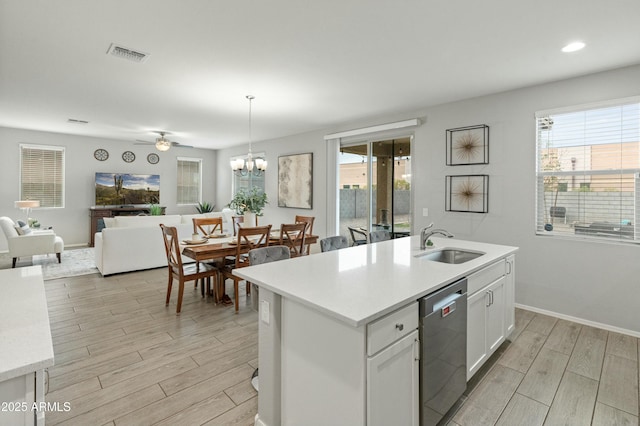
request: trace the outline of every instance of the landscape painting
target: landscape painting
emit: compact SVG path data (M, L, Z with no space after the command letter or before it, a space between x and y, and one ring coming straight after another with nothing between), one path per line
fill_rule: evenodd
M158 204L160 201L160 175L138 174L96 173L95 180L95 206L103 206L147 204Z

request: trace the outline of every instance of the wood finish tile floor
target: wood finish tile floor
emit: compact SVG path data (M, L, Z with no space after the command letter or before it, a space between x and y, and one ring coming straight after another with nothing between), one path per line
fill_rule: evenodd
M257 345L257 313L251 310L242 285L240 314L236 315L232 306L217 305L201 298L199 290L187 285L181 316L175 314L176 290L169 307L165 308L166 270L158 269L103 278L95 275L45 281L55 354L55 366L49 369L49 402L70 403L71 411L47 412L47 425L152 425L252 425L257 409L257 394L250 385L250 377L258 362ZM517 309L516 326L511 343L506 343L474 379L449 425L453 426L512 425L638 425L639 339Z

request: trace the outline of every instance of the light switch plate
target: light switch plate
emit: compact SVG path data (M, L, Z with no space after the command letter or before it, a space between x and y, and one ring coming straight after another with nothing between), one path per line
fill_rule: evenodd
M268 325L270 322L270 305L268 301L263 300L262 302L261 300L260 313L261 321L266 324Z
M423 217L427 217L428 215L428 208L424 208L422 209L423 211Z

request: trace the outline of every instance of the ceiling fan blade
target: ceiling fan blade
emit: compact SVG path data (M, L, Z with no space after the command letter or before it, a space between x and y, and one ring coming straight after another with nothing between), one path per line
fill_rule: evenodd
M136 140L135 145L154 145L155 143L156 142L152 142L141 140Z
M171 144L172 146L177 147L189 148L193 148L193 146L181 144L182 143L172 141Z

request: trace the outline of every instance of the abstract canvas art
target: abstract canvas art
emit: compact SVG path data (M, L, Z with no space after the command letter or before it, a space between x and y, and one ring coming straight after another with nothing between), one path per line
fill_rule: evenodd
M445 193L446 194L445 207L445 211L484 213L488 212L489 175L459 175L457 176L446 176Z
M452 165L489 164L489 127L485 125L477 125L446 130L447 142L446 165Z
M306 153L304 154L298 154L282 156L278 157L278 207L286 207L308 209L312 209L313 187L313 153Z

